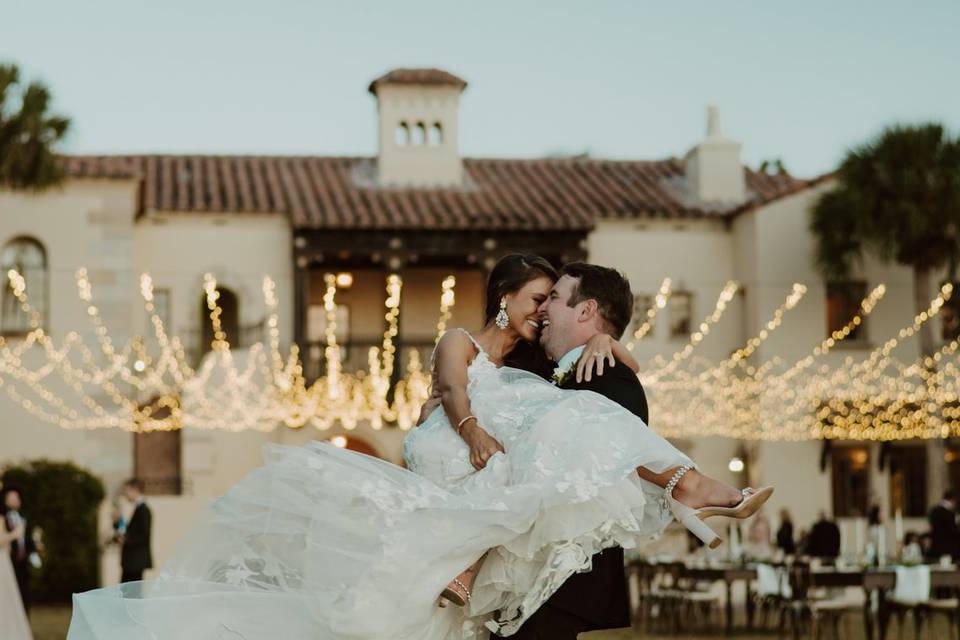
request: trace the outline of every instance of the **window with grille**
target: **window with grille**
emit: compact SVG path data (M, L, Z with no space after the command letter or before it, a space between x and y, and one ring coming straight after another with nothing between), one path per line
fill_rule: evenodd
M0 301L0 333L7 336L24 334L33 329L32 318L36 318L40 326L46 326L47 316L48 284L48 273L46 252L43 246L36 240L26 237L13 239L5 245L0 253L0 269L2 269L3 291ZM12 290L8 275L11 270L16 271L24 280L25 292L29 305L34 313L28 313Z

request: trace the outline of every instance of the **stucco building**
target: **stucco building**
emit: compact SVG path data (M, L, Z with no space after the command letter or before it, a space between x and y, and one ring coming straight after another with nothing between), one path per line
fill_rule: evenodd
M641 361L680 350L727 280L742 285L735 303L699 349L705 357L723 359L761 329L794 282L805 283L809 292L779 331L757 349L756 359L799 359L828 334L846 307L814 269L807 220L812 202L832 184L829 177L808 180L744 167L738 143L721 135L717 110L710 110L704 139L678 142L679 158L619 162L592 158L492 159L463 158L458 150L459 107L467 82L441 70L397 69L370 83L378 108L379 149L374 157L159 156L73 156L66 158L68 177L63 187L38 194L0 191L0 233L3 267L23 270L48 332L57 340L74 330L92 336L86 306L77 299L74 271L86 267L102 318L117 343L150 331L138 290L139 273L151 274L164 321L198 359L211 337L202 287L204 273L214 273L221 286L224 328L236 347L259 338L266 312L259 292L263 274L276 280L283 344L298 343L308 378L322 373L322 275L329 272L352 274L351 283L337 294L342 307L338 333L347 368L364 366L366 348L382 340L384 278L395 271L405 279L398 344L401 362L407 349L429 350L436 330L436 302L443 277L457 275L457 301L450 324L474 328L480 324L485 273L500 254L519 250L539 253L558 263L582 258L622 269L630 277L641 312L665 276L673 279L673 300L635 352ZM341 429L233 433L193 432L138 436L119 430L65 431L29 412L8 394L0 392L0 463L41 456L70 459L100 475L111 486L134 474L149 478L156 507L160 558L202 502L223 491L260 460L260 446L267 441L296 443L343 434ZM868 500L918 516L957 472L950 445L912 442L903 445L743 442L713 436L680 443L708 472L740 485L748 480L727 469L731 457L747 455L750 481L776 484L772 507L789 507L801 529L822 509L844 518L864 509ZM855 278L860 289L887 284L885 305L836 358L865 352L913 318L912 278L909 270L868 263ZM397 462L403 433L394 427L375 431L362 425L346 435L353 445ZM16 343L26 326L9 292L4 296L0 326L8 346ZM915 358L918 346L908 340L902 348ZM905 476L915 489L905 497Z

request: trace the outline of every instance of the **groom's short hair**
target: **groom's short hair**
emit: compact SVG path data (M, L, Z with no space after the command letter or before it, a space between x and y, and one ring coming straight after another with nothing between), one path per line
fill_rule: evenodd
M619 270L583 262L571 262L562 267L561 274L580 280L568 300L568 305L572 307L585 300L592 299L597 300L599 313L605 325L604 330L618 340L622 336L631 320L633 308L633 296L628 279Z

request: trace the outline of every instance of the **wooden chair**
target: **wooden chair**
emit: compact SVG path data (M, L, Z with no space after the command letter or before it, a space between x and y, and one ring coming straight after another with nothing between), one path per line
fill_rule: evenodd
M896 567L897 584L892 595L887 602L888 611L897 621L898 638L905 637L906 618L909 613L912 617L914 637L918 640L922 637L923 627L927 626L927 636L932 640L934 636L934 623L937 618L942 616L945 620L951 640L957 635L956 630L960 621L960 601L957 597L945 598L932 596L930 586L930 567L925 565L913 567Z
M841 597L835 598L815 598L811 593L812 575L809 563L797 561L789 566L789 581L791 592L782 612L780 630L781 636L785 629L786 618L790 618L792 636L798 639L806 629L809 622L809 635L815 639L820 639L823 629L832 629L835 640L840 640L843 636L850 637L850 630L846 614L860 612L860 605ZM844 635L840 634L841 622L844 626Z

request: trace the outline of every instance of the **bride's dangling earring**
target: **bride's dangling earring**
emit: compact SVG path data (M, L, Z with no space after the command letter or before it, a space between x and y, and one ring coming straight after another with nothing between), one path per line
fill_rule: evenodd
M505 330L509 324L509 318L506 309L507 304L505 297L500 300L500 309L495 319L496 326L502 330Z

